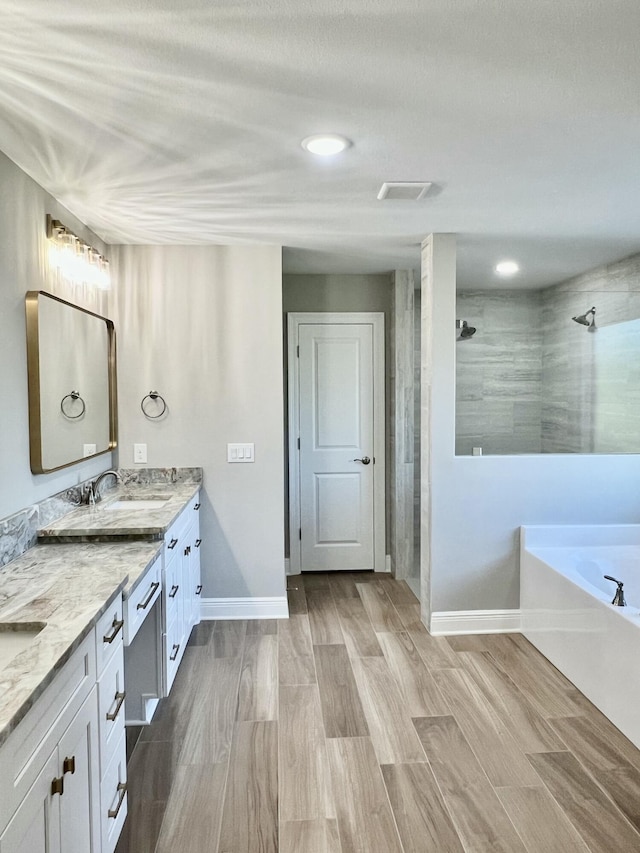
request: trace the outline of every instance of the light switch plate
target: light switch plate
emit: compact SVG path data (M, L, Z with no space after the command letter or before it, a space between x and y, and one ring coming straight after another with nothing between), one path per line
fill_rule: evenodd
M254 443L231 443L227 445L227 461L230 463L253 463L255 460L255 456Z
M96 452L96 444L83 444L83 457L88 457L94 455Z
M146 443L138 443L134 445L134 463L147 463L147 447Z

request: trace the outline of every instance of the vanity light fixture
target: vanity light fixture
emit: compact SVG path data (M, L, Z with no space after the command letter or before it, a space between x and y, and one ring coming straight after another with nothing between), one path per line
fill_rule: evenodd
M63 223L47 214L46 221L46 234L49 241L49 259L52 266L56 268L64 278L77 284L86 284L105 290L110 287L109 261L95 249L78 237L68 228Z
M309 136L302 140L301 145L307 152L323 157L336 155L350 147L353 143L348 139L342 135L329 133L330 134L317 134Z
M497 263L494 269L497 274L506 277L511 276L519 272L520 268L518 264L514 261L510 260L505 260Z

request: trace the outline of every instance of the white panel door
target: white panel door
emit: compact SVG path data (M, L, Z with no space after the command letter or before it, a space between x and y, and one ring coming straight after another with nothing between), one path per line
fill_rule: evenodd
M372 324L312 324L299 326L299 414L300 448L299 452L301 569L305 571L374 569L374 345Z

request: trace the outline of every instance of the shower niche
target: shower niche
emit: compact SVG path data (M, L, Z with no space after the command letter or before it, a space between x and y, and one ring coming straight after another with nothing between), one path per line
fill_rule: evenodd
M640 453L640 254L543 289L459 290L457 294L456 355L456 454L495 455L551 453Z

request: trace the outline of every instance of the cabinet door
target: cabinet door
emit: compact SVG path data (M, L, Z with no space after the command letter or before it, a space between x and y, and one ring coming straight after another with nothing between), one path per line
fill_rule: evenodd
M0 853L61 853L60 840L60 813L61 795L52 793L52 782L58 775L58 754L57 747L49 758L0 838Z
M59 771L64 781L64 792L60 798L61 847L64 853L100 853L99 802L99 741L97 690L95 686L61 738L58 748Z

